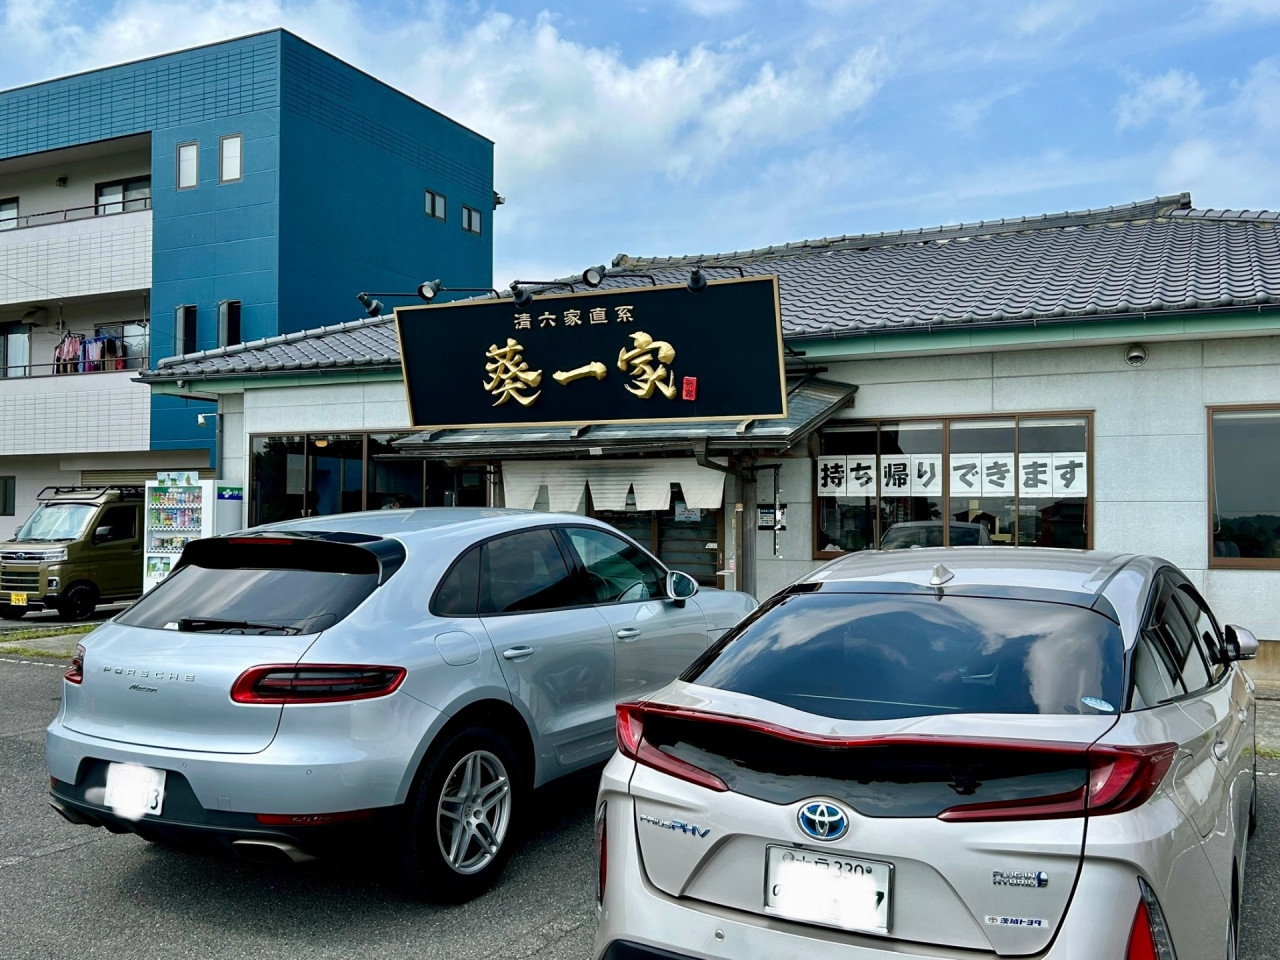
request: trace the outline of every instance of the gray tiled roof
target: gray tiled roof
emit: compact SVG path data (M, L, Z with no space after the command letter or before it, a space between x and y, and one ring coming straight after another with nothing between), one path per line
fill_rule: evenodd
M728 277L737 266L748 274L778 274L785 337L791 340L941 328L1046 323L1158 312L1280 306L1280 212L1192 209L1189 193L1115 207L905 231L842 236L729 253L667 257L617 256L604 287L622 287L644 282L621 273L652 274L659 283L683 282L694 264L723 269L707 271L710 279ZM395 369L400 361L392 319L357 321L162 361L158 370L142 374L144 380L159 380L346 369Z
M695 444L706 443L709 452L752 449L783 450L813 431L853 398L857 387L814 377L789 387L786 418L733 421L692 421L594 425L584 432L568 426L513 428L456 429L419 432L394 444L404 455L417 459L425 455L437 458L477 456L477 452L502 448L505 458L567 453L590 457L592 448L610 452L657 452L665 449L686 452Z

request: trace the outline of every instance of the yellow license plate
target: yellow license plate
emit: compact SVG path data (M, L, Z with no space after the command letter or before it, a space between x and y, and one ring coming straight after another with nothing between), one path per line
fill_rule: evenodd
M28 595L25 593L10 593L10 605L17 606L24 606L28 604Z

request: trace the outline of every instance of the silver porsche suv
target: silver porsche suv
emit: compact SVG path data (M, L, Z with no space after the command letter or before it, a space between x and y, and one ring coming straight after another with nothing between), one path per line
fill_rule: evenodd
M529 790L605 759L614 751L615 703L657 691L756 605L747 594L704 589L686 574L670 571L640 547L605 524L584 517L516 511L447 508L374 512L295 521L189 543L171 576L127 610L86 637L64 682L62 707L46 731L52 807L72 822L139 834L148 840L224 845L252 859L296 861L382 832L380 848L399 858L411 885L426 896L457 900L474 896L493 882L510 853Z
M973 547L854 555L833 562L769 600L660 693L618 706L618 752L604 770L597 814L600 916L594 956L608 960L692 960L799 957L809 960L873 960L1013 956L1057 960L1220 960L1235 957L1240 899L1255 808L1254 685L1238 664L1256 654L1257 642L1246 629L1219 625L1193 585L1173 566L1156 558L1069 551Z

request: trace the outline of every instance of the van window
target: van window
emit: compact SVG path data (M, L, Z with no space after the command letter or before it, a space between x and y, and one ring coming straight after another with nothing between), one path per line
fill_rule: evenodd
M127 506L121 505L109 507L98 522L95 531L95 537L98 543L111 543L136 539L137 534L137 522L138 508L131 505ZM101 538L96 538L96 530L107 528L109 532Z

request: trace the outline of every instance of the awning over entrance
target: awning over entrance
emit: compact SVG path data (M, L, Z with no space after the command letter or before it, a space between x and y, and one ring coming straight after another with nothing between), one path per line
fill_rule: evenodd
M683 455L776 454L790 448L825 423L837 411L850 403L858 387L818 378L806 378L791 385L788 392L788 417L773 420L663 422L569 426L426 430L394 443L397 452L378 459L503 460L505 473L512 460L550 457L580 459L595 457L650 454ZM564 459L558 459L557 470L564 470ZM594 482L592 496L599 502ZM613 502L617 494L605 493Z
M679 483L686 507L714 510L722 506L725 474L721 471L701 466L692 458L663 458L644 460L634 459L597 462L583 461L509 461L504 464L502 472L505 500L507 507L527 509L534 507L541 487L546 486L550 510L558 512L574 512L581 503L584 485L589 486L593 504L597 510L625 510L629 490L634 494L636 508L643 511L664 511L670 507L671 483Z

